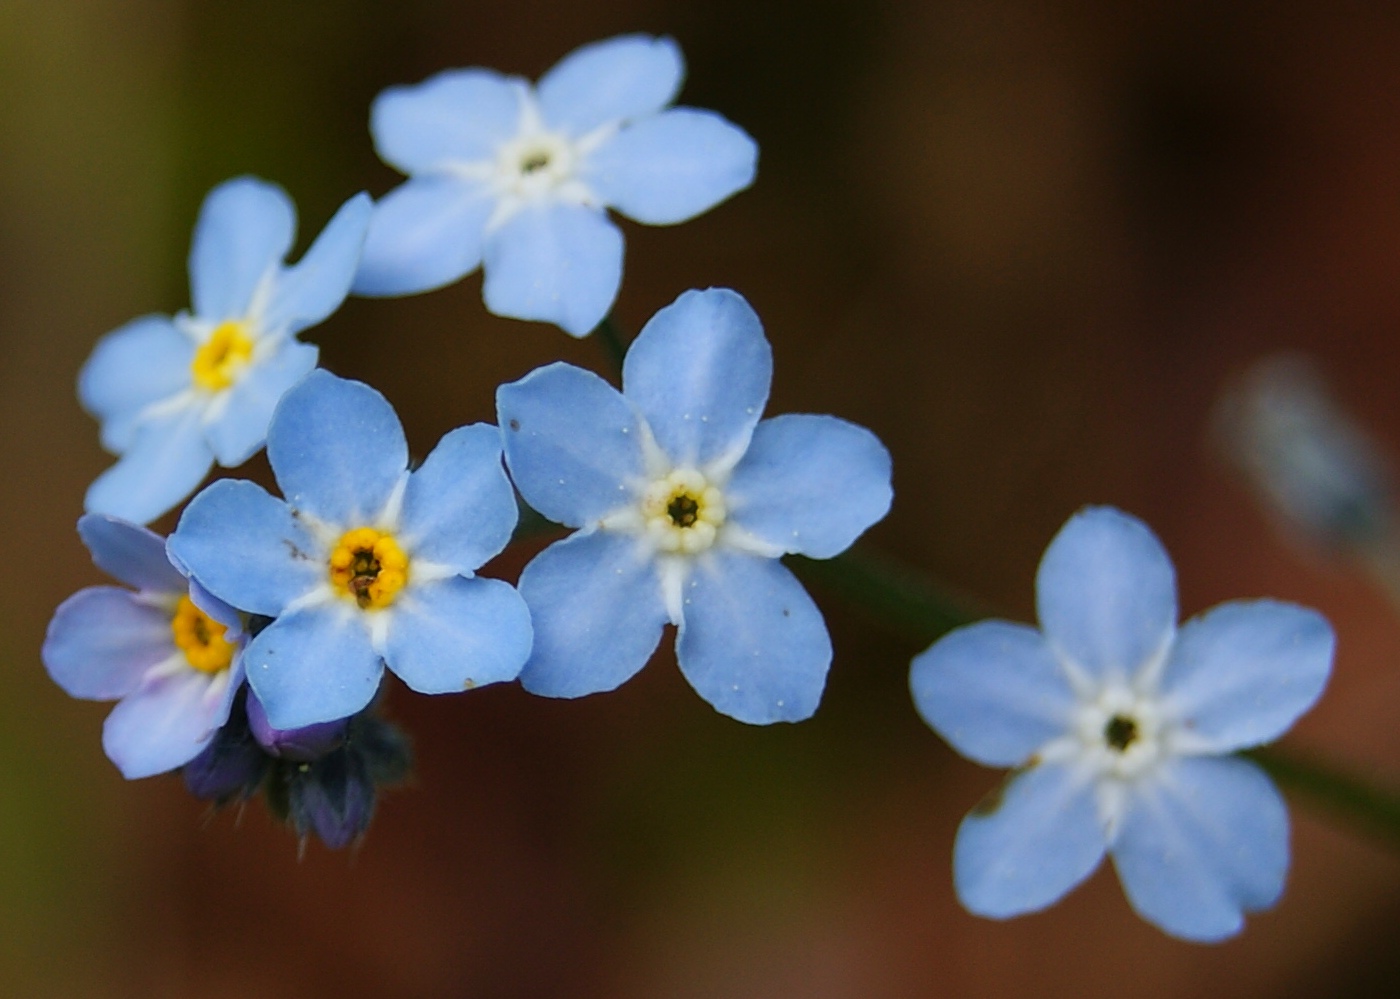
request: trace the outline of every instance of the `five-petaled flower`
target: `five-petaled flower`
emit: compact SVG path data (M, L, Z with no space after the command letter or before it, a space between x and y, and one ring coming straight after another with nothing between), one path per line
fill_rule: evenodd
M1177 627L1176 579L1168 554L1145 524L1113 508L1090 508L1073 517L1049 545L1037 574L1037 605L1042 631L1003 621L984 621L952 632L914 660L910 682L919 713L961 753L985 765L1018 767L995 797L965 817L953 853L956 888L965 906L978 915L1004 918L1045 908L1089 875L1109 853L1132 906L1148 921L1181 938L1213 942L1240 931L1244 912L1269 908L1281 895L1288 861L1288 820L1282 797L1258 765L1230 753L1278 738L1319 697L1330 671L1335 639L1328 621L1313 610L1270 600L1227 602Z
M791 552L822 559L838 554L887 512L891 499L889 454L870 431L827 415L786 415L759 423L771 382L772 354L758 318L743 298L730 290L689 291L651 318L626 355L621 394L595 374L558 362L498 389L497 404L508 466L525 500L548 518L581 530L544 550L524 569L519 586L535 620L535 649L520 678L526 689L549 696L572 697L615 688L645 666L668 621L679 628L677 650L680 669L700 695L725 714L750 723L802 720L817 708L832 654L821 612L778 557Z
M669 106L680 87L684 65L673 40L632 34L587 45L566 56L532 88L525 80L478 68L443 72L415 86L388 88L373 103L370 126L380 157L410 177L377 204L354 291L367 295L400 295L442 287L483 265L485 306L496 315L553 322L574 336L585 336L604 318L616 296L621 276L623 245L621 233L606 215L609 207L638 222L663 226L688 220L748 186L753 180L758 148L746 133L714 112Z
M228 718L233 698L242 682L242 622L236 611L188 580L167 558L164 540L145 528L113 517L91 513L79 519L78 530L98 566L136 591L110 586L85 588L59 606L49 626L41 656L52 678L71 696L96 700L120 700L104 724L103 743L106 753L129 780L164 772L185 764L205 749Z
M479 423L449 432L418 469L409 473L407 441L394 410L378 391L316 370L282 398L268 433L268 456L285 501L246 481L220 480L192 499L168 543L172 557L208 590L245 612L276 618L249 642L244 658L250 683L275 729L292 729L349 717L368 705L387 665L414 690L438 694L515 678L531 649L529 612L515 589L502 581L474 576L474 571L506 546L518 518L515 498L501 463L501 440L495 427Z
M328 318L349 292L373 206L365 194L348 200L295 267L282 266L295 234L295 207L279 187L245 176L218 185L205 199L194 233L189 262L193 313L141 316L101 339L79 376L79 394L84 407L101 421L102 444L121 459L96 479L87 492L86 509L145 523L174 507L195 489L216 460L226 468L241 464L262 448L272 411L281 395L317 364L317 347L295 340L295 334Z

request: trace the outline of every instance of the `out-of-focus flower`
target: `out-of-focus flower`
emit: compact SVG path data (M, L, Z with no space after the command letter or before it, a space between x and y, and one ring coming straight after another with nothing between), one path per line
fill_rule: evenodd
M1394 522L1393 474L1381 450L1362 427L1336 402L1315 366L1302 354L1273 355L1258 362L1223 395L1215 416L1217 437L1228 458L1244 472L1266 503L1285 524L1324 547L1354 549L1369 547L1387 538Z
M190 502L168 544L173 557L210 591L243 611L276 619L251 639L244 656L250 682L272 726L283 731L346 718L362 710L376 693L385 664L416 691L439 694L515 678L530 651L531 633L528 611L517 590L502 581L476 577L473 572L507 544L518 517L514 494L502 468L500 434L492 425L476 424L449 432L416 471L409 473L407 443L397 416L382 395L367 386L316 370L281 400L269 429L268 456L285 501L246 481L224 480L213 483Z
M838 554L887 512L892 497L890 457L873 433L828 415L787 415L759 423L771 382L772 354L758 318L743 298L730 290L689 291L651 318L626 355L621 393L590 372L560 362L498 389L497 404L508 466L525 500L547 518L581 530L541 552L524 570L519 585L535 621L535 649L520 678L526 689L549 696L572 697L615 688L645 666L668 621L678 627L677 653L681 670L698 693L719 711L750 724L802 720L817 708L832 654L821 612L778 557L791 552L822 559Z
M185 578L167 559L164 540L143 527L107 515L87 514L78 521L78 531L98 566L135 590L106 586L86 588L62 603L50 623L41 656L52 678L72 697L119 701L104 724L103 745L108 756L129 780L176 769L202 752L228 717L231 702L243 679L239 652L244 642L238 613Z
M295 334L326 319L347 296L373 206L363 193L348 200L295 267L282 265L295 235L295 209L279 187L245 176L218 185L205 199L195 230L189 260L192 312L141 317L104 336L84 366L79 379L79 395L84 407L102 422L102 445L121 459L96 479L87 492L86 509L145 523L174 507L196 488L215 461L228 468L243 463L263 446L273 409L283 393L317 364L317 347L296 340Z
M681 54L671 39L629 35L587 45L568 55L532 87L527 81L479 68L445 71L418 85L388 88L373 102L370 127L381 158L410 177L377 204L354 291L366 295L401 295L445 286L483 265L486 308L499 315L552 322L576 337L586 335L608 314L620 283L623 251L622 234L606 215L609 207L636 221L656 225L679 223L702 213L753 182L758 148L746 133L714 112L669 106L684 76Z
M1330 672L1335 637L1326 619L1313 610L1269 600L1227 602L1177 627L1176 578L1168 554L1145 524L1113 508L1089 508L1072 518L1049 545L1037 574L1037 606L1042 630L1002 621L985 621L953 631L914 659L910 677L914 700L924 719L962 754L982 764L1017 768L997 795L965 817L954 850L955 883L962 904L976 914L1004 919L1053 904L1111 855L1130 903L1141 916L1174 936L1201 941L1221 940L1241 930L1244 912L1270 908L1281 895L1288 862L1288 820L1282 797L1259 766L1229 753L1276 739L1317 700Z

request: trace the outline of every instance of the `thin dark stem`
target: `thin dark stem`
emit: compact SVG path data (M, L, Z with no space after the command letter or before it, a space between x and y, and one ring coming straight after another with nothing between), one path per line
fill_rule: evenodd
M607 314L593 330L593 335L600 340L606 350L617 373L621 373L627 350L627 340L611 316Z

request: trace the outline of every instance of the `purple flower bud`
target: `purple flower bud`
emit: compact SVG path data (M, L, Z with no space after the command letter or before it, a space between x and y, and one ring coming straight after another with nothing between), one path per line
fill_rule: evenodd
M340 849L357 839L367 827L374 811L376 791L360 754L342 748L321 759L310 772L290 782L288 800L290 821L301 836L313 831L329 848Z
M247 702L248 724L254 738L267 753L280 758L301 762L310 762L320 759L343 745L350 719L343 719L315 724L299 728L283 730L272 728L260 700L250 690Z

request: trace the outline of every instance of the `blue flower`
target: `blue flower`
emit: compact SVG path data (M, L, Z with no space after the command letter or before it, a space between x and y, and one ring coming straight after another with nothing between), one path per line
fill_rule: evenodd
M172 770L192 760L209 744L228 717L233 698L242 682L242 626L237 612L182 576L167 558L164 540L143 527L110 516L87 514L78 521L78 530L98 566L136 591L109 586L85 588L59 606L49 626L41 657L52 678L71 696L96 700L120 700L104 724L103 743L107 754L129 780Z
M479 423L447 434L417 470L409 473L407 442L393 407L373 388L317 370L284 396L269 428L268 457L285 501L246 481L218 480L189 503L168 543L170 554L206 588L238 609L276 619L251 640L244 655L249 680L273 728L285 730L346 718L364 708L376 693L385 664L419 693L442 693L515 678L530 651L531 632L527 608L514 588L502 581L475 577L473 571L504 548L518 519L515 498L501 463L501 445L497 428Z
M1175 573L1166 551L1145 524L1113 508L1089 508L1072 518L1049 545L1037 574L1037 602L1042 631L1003 621L984 621L952 632L913 660L912 693L923 718L962 754L985 765L1017 767L997 796L965 817L954 850L955 883L962 904L976 914L1002 919L1048 907L1090 874L1109 853L1130 903L1143 918L1178 937L1201 941L1221 940L1241 930L1244 912L1270 908L1281 894L1288 861L1288 820L1282 797L1256 764L1228 754L1278 738L1320 695L1330 671L1335 639L1328 621L1313 610L1266 599L1225 603L1177 627Z
M366 295L402 295L445 286L483 265L486 308L498 315L553 322L574 336L585 336L608 314L621 280L623 236L605 214L609 207L636 221L656 225L680 223L702 213L753 182L758 148L748 135L715 112L669 106L680 87L684 69L680 52L671 39L629 35L587 45L566 56L532 88L527 81L479 68L445 71L415 86L388 88L373 103L370 127L381 158L411 178L377 204L354 291Z
M789 415L759 422L771 383L771 351L758 318L743 298L730 290L690 291L652 317L626 356L621 394L591 372L557 362L498 389L497 401L508 466L525 500L550 519L581 530L544 550L525 568L519 584L535 622L535 649L520 678L526 689L549 696L572 697L615 688L645 666L667 621L678 627L679 668L699 694L721 712L749 723L802 720L815 712L832 655L821 612L778 557L791 552L824 559L840 552L887 512L891 499L889 454L871 432L831 416Z
M295 267L282 266L294 239L295 211L282 189L246 176L221 184L206 197L195 229L189 260L193 313L143 316L104 336L79 375L79 395L84 407L101 421L102 445L121 458L90 485L85 508L145 523L174 507L196 488L215 461L228 468L243 463L262 447L277 399L317 364L317 347L297 341L294 334L329 317L347 295L373 207L365 194L354 196L339 211Z

